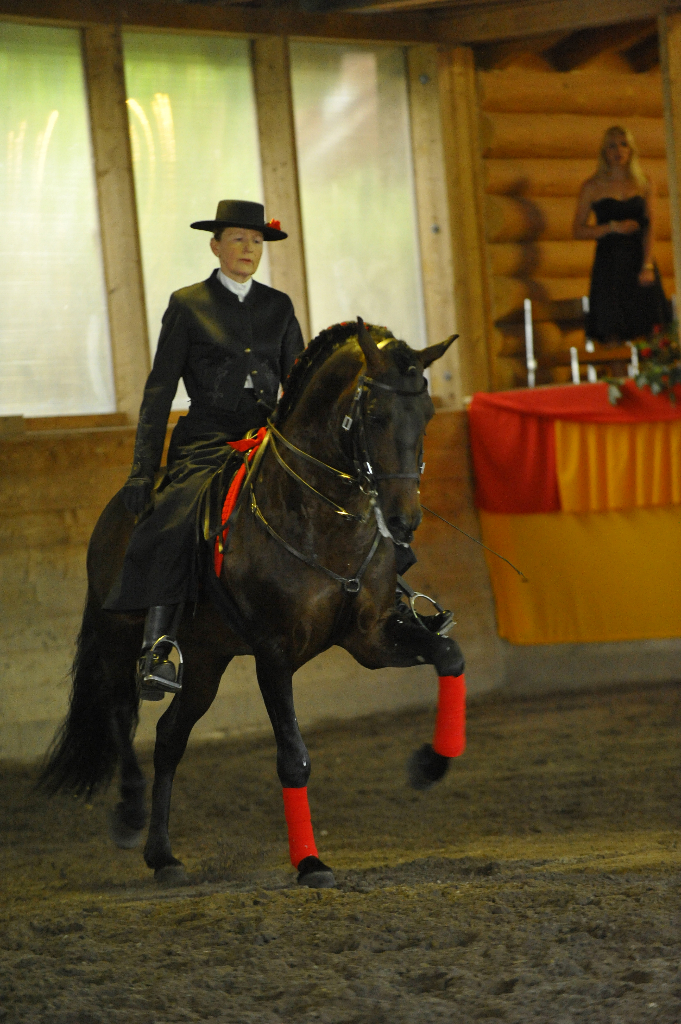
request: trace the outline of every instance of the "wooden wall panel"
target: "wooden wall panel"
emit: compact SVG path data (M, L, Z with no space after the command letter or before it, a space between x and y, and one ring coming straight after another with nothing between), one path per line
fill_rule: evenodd
M662 71L665 129L668 150L669 172L669 202L671 217L671 232L674 257L675 279L675 294L681 297L681 12L668 12L659 18L660 57Z
M150 364L144 293L128 123L120 30L113 26L94 26L83 30L83 55L91 122L91 132L97 188L104 268L107 292L117 406L131 422L136 422L143 390Z
M253 63L265 205L267 218L275 217L281 221L282 229L288 233L288 239L269 246L269 256L272 286L288 294L291 298L306 342L310 340L310 326L301 215L299 199L297 165L289 68L288 40L281 36L265 36L253 41Z
M462 392L465 396L490 387L489 344L488 340L491 327L488 265L484 234L482 167L480 155L479 110L472 50L466 46L450 50L440 50L439 59L445 165L449 192L449 202L454 269L457 328L461 335L459 344Z
M452 242L444 161L444 150L440 99L437 50L435 46L410 47L407 52L412 148L424 299L428 344L436 344L458 330L454 301L454 278ZM431 371L431 392L436 403L444 408L461 409L463 396L460 368L460 346L462 339L452 344L444 357L433 364Z

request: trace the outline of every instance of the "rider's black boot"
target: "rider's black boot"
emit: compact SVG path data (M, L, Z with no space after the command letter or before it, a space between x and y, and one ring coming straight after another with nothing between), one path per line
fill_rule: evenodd
M182 664L181 654L175 638L183 610L183 604L151 606L145 621L141 656L138 660L137 673L137 682L141 699L155 701L162 700L166 693L176 694L182 690L181 678ZM180 655L180 667L178 672L168 656L174 647Z

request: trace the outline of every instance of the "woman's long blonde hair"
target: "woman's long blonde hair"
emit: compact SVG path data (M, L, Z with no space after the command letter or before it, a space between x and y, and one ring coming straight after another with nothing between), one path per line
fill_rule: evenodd
M616 135L623 136L630 149L631 154L627 169L629 176L641 187L646 187L650 184L640 165L637 147L630 131L622 126L614 125L607 129L602 140L596 174L600 176L607 176L609 169L606 156L606 148L611 139Z

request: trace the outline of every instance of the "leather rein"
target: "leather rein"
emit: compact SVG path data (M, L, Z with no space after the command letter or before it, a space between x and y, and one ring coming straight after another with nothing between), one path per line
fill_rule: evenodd
M419 479L424 467L421 460L419 473L375 473L369 453L365 422L364 396L374 387L402 397L418 397L428 389L426 379L419 391L408 391L378 382L365 375L360 375L350 408L342 422L341 429L351 434L353 446L352 456L354 476L327 464L295 446L282 435L269 419L267 439L278 463L290 477L313 492L317 498L330 506L341 517L364 524L368 522L373 510L378 525L370 548L354 577L343 577L321 564L315 554L309 556L295 548L273 529L258 506L254 491L255 474L250 472L250 511L271 536L292 555L309 566L318 570L342 585L346 593L353 595L359 592L362 579L379 546L381 535L390 536L379 503L376 482L391 479ZM296 472L283 458L277 447L277 441L294 454L339 479L344 483L358 487L369 499L369 509L361 515L349 511L315 488Z

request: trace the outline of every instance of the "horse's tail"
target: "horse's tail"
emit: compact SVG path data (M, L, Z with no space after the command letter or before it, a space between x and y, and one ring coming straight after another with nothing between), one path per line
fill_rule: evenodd
M132 670L125 671L125 679L121 680L121 669L107 659L108 634L115 631L115 626L104 617L93 595L89 591L71 673L73 683L67 716L53 739L38 781L38 786L53 794L63 790L87 798L110 784L119 756L117 733L119 718L115 712L116 705L127 704L133 729L137 723L137 704Z

